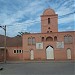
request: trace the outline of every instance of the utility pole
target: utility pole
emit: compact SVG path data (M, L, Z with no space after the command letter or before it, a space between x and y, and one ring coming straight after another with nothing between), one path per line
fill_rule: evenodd
M2 28L5 32L4 43L4 48L5 46L4 51L4 63L6 63L6 25L4 26L0 26L0 28Z

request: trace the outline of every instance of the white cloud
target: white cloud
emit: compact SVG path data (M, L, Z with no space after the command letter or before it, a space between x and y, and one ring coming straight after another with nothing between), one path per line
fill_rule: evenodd
M68 14L72 12L73 11L69 8L67 8L64 6L60 8L57 12L59 15L60 16Z
M68 27L63 28L65 27L63 27L58 30L60 31L74 31L73 27L72 26L68 26Z
M69 15L68 17L64 17L64 18L58 20L58 22L59 24L64 23L69 23L74 21L74 15Z
M15 0L17 1L13 0L13 2L16 3L12 5L13 7L16 11L12 10L14 11L10 11L6 8L5 10L4 8L2 12L0 12L0 24L5 25L12 25L14 26L9 26L7 30L7 35L10 35L10 37L12 32L14 29L14 33L11 35L15 35L19 32L23 30L27 30L27 28L34 25L35 24L40 22L40 16L43 12L43 8L44 10L47 6L47 3L45 1L41 0L42 1L38 0L33 1L29 0L28 1L26 0ZM67 14L72 12L72 9L70 8L66 8L67 3L71 1L72 0L67 1L63 0L66 2L62 4L62 6L57 9L55 8L57 8L61 1L60 0L58 5L58 3L51 4L51 7L56 9L58 14L59 16L66 15ZM58 20L59 25L60 24L64 23L68 23L74 21L74 15L72 14L66 17L67 16L65 16L62 18ZM23 21L24 22L19 22L19 20L21 20L24 16L25 18L25 16L29 18ZM8 2L4 0L3 1L8 4L9 2L10 4L9 0L8 1ZM21 3L18 7L17 4L15 7L15 5L17 2L18 4ZM71 7L72 6L73 8L73 5L69 6ZM8 9L10 7L9 5ZM70 29L69 27L68 29Z
M70 30L72 29L72 26L70 26L65 29Z

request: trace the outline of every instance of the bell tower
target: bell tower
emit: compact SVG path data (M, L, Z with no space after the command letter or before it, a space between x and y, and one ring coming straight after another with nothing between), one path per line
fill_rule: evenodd
M58 32L58 14L55 14L54 10L50 8L48 9L46 9L43 14L42 16L41 14L41 33L45 33Z

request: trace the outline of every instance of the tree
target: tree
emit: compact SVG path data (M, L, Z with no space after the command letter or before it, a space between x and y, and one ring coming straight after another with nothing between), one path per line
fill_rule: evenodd
M17 32L20 33L16 36L22 36L24 34L30 34L30 32Z

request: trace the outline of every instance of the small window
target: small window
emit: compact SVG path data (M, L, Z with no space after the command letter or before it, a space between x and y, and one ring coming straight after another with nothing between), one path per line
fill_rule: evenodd
M44 41L44 37L42 37L42 41Z
M50 26L48 29L50 30Z
M18 53L19 53L18 49L17 52Z
M46 32L49 33L49 31Z
M23 53L23 51L21 50L19 50L19 53Z
M54 40L55 41L57 41L57 37L55 35Z
M48 24L50 24L50 18L48 18Z
M19 50L20 53L22 53L22 50Z
M14 53L23 53L23 50L14 50Z
M16 50L14 50L14 53L16 53Z

